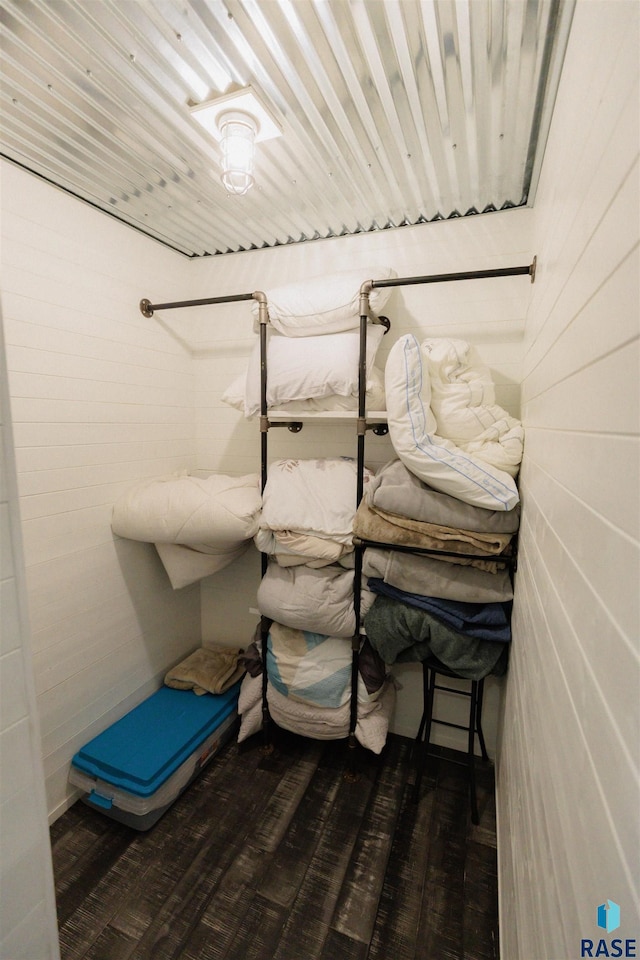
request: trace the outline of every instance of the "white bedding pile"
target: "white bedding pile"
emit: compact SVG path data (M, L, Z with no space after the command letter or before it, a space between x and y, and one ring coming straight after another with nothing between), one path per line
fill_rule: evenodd
M273 621L269 631L267 661L269 683L276 687L283 696L314 706L337 708L349 702L351 691L352 653L351 644L346 639L296 629ZM369 684L359 673L357 695L359 702L369 702L378 699L385 679L385 668L368 646L370 661L376 659L379 666L377 672L369 677ZM360 660L361 668L365 655L363 651Z
M357 472L356 462L348 457L305 460L283 459L274 461L270 466L263 496L263 506L255 541L258 550L275 556L278 563L287 566L306 563L315 566L336 563L352 551L352 527L356 508ZM373 476L372 472L365 468L364 481L366 485Z
M130 539L154 543L175 589L222 569L243 553L257 532L261 506L259 474L252 474L239 477L213 475L206 478L178 475L142 481L125 493L113 506L112 529L115 534Z
M353 560L353 521L357 505L357 469L353 459L336 458L317 460L278 460L270 465L255 544L260 551L272 557L258 592L258 605L262 615L272 620L271 661L273 676L267 688L269 706L275 721L286 729L318 739L345 737L349 731L349 687L352 654L346 639L354 634L353 573L338 566ZM360 337L360 290L364 280L395 277L392 270L377 267L322 276L267 291L270 324L267 329L266 409L290 415L358 410ZM359 704L356 735L363 745L379 753L384 746L395 693L390 685L376 703ZM260 412L260 343L255 344L246 373L229 385L221 399L250 417ZM366 373L366 404L369 410L385 410L384 377L374 364L385 330L381 324L367 324ZM243 683L241 741L262 726L261 680L247 677ZM389 294L389 288L375 288L370 295L370 309L378 315ZM373 598L365 588L361 607L368 610ZM280 639L276 655L272 637L278 630ZM367 469L366 483L374 476Z
M396 453L411 472L432 487L466 502L492 510L510 510L520 501L514 477L522 456L523 434L521 424L495 404L492 384L488 372L475 362L468 344L453 340L425 340L422 345L410 334L402 337L391 347L385 371L385 381L389 434Z
M355 617L353 600L354 582L353 571L344 569L337 565L324 566L316 569L307 565L284 567L276 563L269 563L267 570L258 587L257 603L260 613L266 617L297 629L343 638L352 637L355 631ZM366 613L375 597L366 587L366 582L363 577L361 600L361 613Z
M275 460L269 467L258 534L254 537L257 548L273 556L259 587L258 604L261 614L273 621L269 630L267 662L269 677L267 696L272 717L279 725L301 735L319 739L345 738L349 733L352 650L347 638L356 632L353 593L354 573L339 566L353 560L353 522L357 504L357 465L350 457L307 460ZM385 743L394 690L382 681L384 690L376 703L363 702L380 694L380 684L362 686L364 660L361 654L357 738L365 746L379 754ZM239 741L259 729L262 722L260 697L261 683L247 678L243 684L243 713ZM371 607L374 597L364 588L361 599L361 611ZM371 471L365 470L365 485L373 479Z
M278 725L299 735L321 740L345 738L349 732L350 704L346 703L338 708L321 707L299 702L278 692L273 686L269 685L267 689L267 699L271 717ZM395 690L392 679L388 679L378 699L373 702L358 703L355 737L363 747L379 755L385 744L390 720L395 704ZM262 678L246 675L241 686L238 710L242 720L237 742L241 742L262 728L262 704L261 700Z
M450 440L461 449L513 476L517 474L522 459L524 435L521 423L496 404L494 384L489 370L479 359L474 348L464 340L442 339L425 339L421 345L424 360L427 364L431 393L430 406L436 420L436 429L439 436Z

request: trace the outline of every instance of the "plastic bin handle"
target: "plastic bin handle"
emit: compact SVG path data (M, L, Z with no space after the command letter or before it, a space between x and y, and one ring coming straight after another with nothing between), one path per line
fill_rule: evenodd
M103 796L92 789L89 798L90 802L97 806L107 810L110 810L113 804L113 798Z

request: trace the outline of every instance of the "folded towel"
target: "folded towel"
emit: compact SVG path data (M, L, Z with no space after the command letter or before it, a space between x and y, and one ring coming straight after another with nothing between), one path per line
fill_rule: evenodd
M184 660L167 672L164 682L166 686L186 690L192 689L195 694L202 695L206 693L221 694L231 687L245 673L245 667L238 661L243 649L221 648L201 648L195 651Z

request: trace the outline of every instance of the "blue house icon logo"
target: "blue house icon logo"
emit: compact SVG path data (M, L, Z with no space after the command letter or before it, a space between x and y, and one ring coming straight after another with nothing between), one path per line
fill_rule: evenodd
M619 905L609 899L606 904L599 905L597 909L597 924L600 928L604 929L609 933L616 930L620 925L620 909Z

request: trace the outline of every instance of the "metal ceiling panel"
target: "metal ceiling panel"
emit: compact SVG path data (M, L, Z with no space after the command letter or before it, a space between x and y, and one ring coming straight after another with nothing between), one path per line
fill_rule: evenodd
M488 211L530 203L544 147L575 0L0 0L2 39L0 107L2 155L187 255L202 256L354 233ZM219 179L220 147L191 117L189 107L249 84L256 90L282 128L282 137L256 145L255 187L242 198L227 194Z

